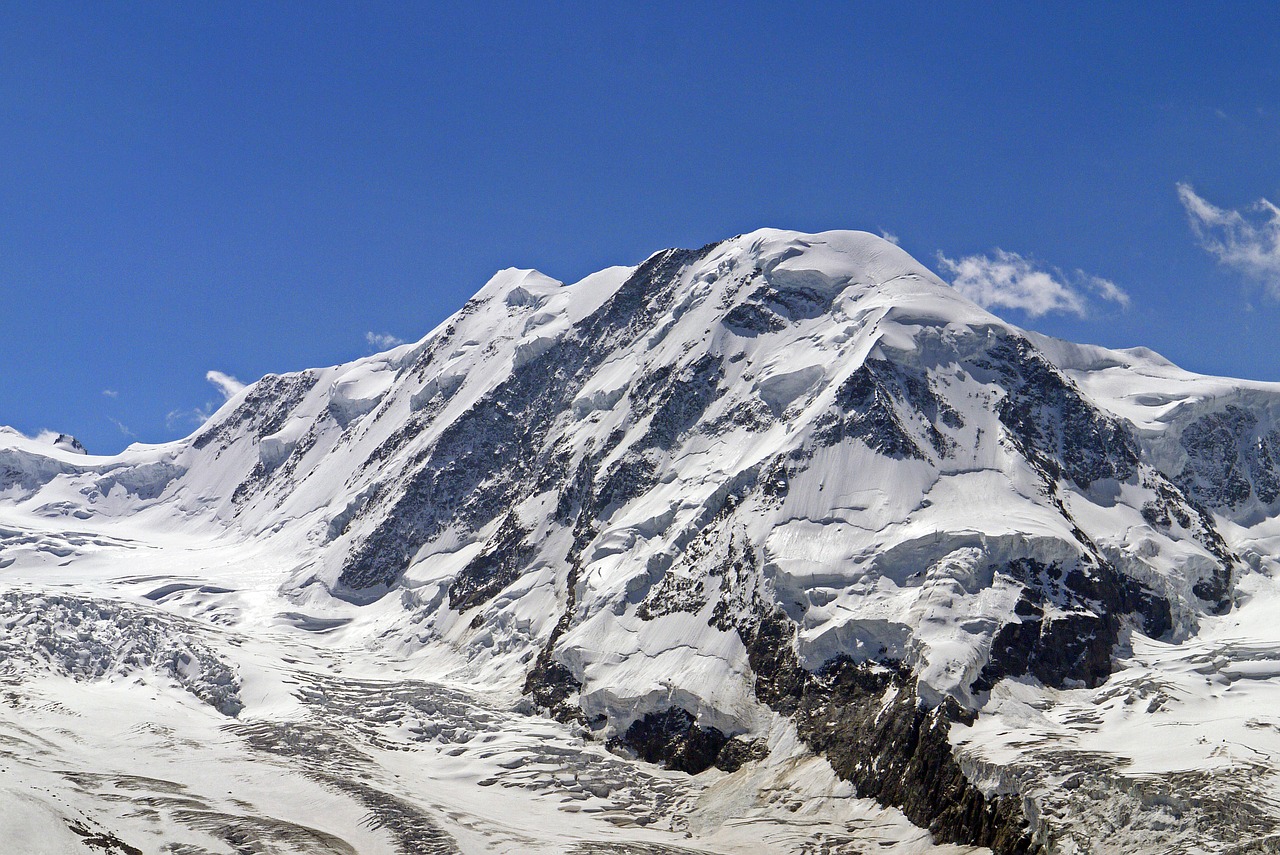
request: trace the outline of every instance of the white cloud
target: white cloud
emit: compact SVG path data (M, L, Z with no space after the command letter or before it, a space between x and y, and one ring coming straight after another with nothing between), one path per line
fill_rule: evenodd
M119 394L118 390L109 389L105 389L102 391L102 395L111 398L118 398Z
M973 255L954 260L938 252L940 268L952 278L951 284L967 298L985 308L1009 308L1023 311L1033 318L1056 312L1086 317L1090 306L1090 294L1102 300L1115 303L1125 309L1130 305L1129 295L1111 281L1079 270L1069 276L1056 269L1040 269L1031 259L998 248L988 255Z
M895 245L899 245L900 241L897 235L881 228L880 232L880 236L885 240Z
M171 431L190 426L198 427L208 421L219 406L209 400L201 407L173 409L166 414L165 421L166 427ZM244 389L246 385L233 376L220 371L211 370L205 373L206 378L221 394L224 400L228 400Z
M1128 309L1131 303L1130 295L1120 288L1113 282L1104 278L1091 275L1077 269L1076 273L1078 281L1083 282L1085 286L1093 290L1097 296L1105 301L1116 303L1124 309Z
M216 387L225 399L229 399L245 388L245 384L229 374L214 370L211 370L206 373L206 379Z
M389 333L376 333L368 330L365 335L366 340L369 345L380 350L385 350L395 347L404 343L404 340Z
M1178 183L1177 193L1201 246L1216 257L1220 263L1262 284L1271 296L1280 299L1280 208L1263 197L1244 210L1218 208L1198 195L1188 183Z

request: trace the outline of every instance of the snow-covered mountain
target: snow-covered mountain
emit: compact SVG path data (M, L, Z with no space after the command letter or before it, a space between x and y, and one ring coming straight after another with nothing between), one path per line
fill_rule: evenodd
M895 245L866 233L758 231L696 250L672 250L565 285L532 270L504 270L422 341L342 366L264 378L236 395L189 439L90 456L71 438L0 433L0 648L6 652L0 824L33 842L23 851L314 852L971 852L1240 852L1280 847L1280 619L1280 385L1195 376L1142 348L1116 352L1026 333L971 304Z

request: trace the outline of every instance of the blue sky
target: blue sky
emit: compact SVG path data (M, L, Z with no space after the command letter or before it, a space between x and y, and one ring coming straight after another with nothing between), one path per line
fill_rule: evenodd
M5 317L0 344L0 424L72 432L97 453L186 434L221 396L208 371L243 379L343 361L372 352L369 333L415 340L463 303L499 267L534 267L568 282L608 264L635 263L663 246L697 246L759 227L885 230L920 260L990 301L1008 319L1052 334L1114 346L1149 345L1190 369L1280 381L1280 215L1259 200L1280 200L1280 9L1273 4L1058 4L688 4L487 4L169 3L10 4L0 25L0 281Z

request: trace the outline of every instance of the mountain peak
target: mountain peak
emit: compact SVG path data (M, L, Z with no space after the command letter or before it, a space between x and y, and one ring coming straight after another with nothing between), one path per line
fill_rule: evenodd
M538 306L551 294L563 287L563 283L533 269L507 268L496 273L476 294L472 299L478 301L499 299L511 306Z

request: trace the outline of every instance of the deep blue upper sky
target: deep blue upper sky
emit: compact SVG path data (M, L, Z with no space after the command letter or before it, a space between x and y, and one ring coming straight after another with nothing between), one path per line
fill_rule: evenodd
M1280 284L1239 260L1238 243L1273 235L1265 210L1232 221L1229 211L1280 196L1280 12L1274 3L1116 9L1119 4L1034 5L904 4L547 4L545 13L504 4L155 3L10 4L0 25L0 277L4 321L0 344L0 424L72 432L98 453L189 433L200 410L222 399L204 377L213 368L241 378L345 361L371 351L366 332L418 339L503 266L535 267L568 282L608 264L636 263L662 246L697 246L759 227L886 229L927 265L1005 250L1081 289L1100 276L1129 294L1129 308L1095 298L1085 317L996 309L1011 320L1057 335L1115 346L1147 344L1192 370L1280 380ZM1176 187L1181 181L1225 213L1197 237Z

